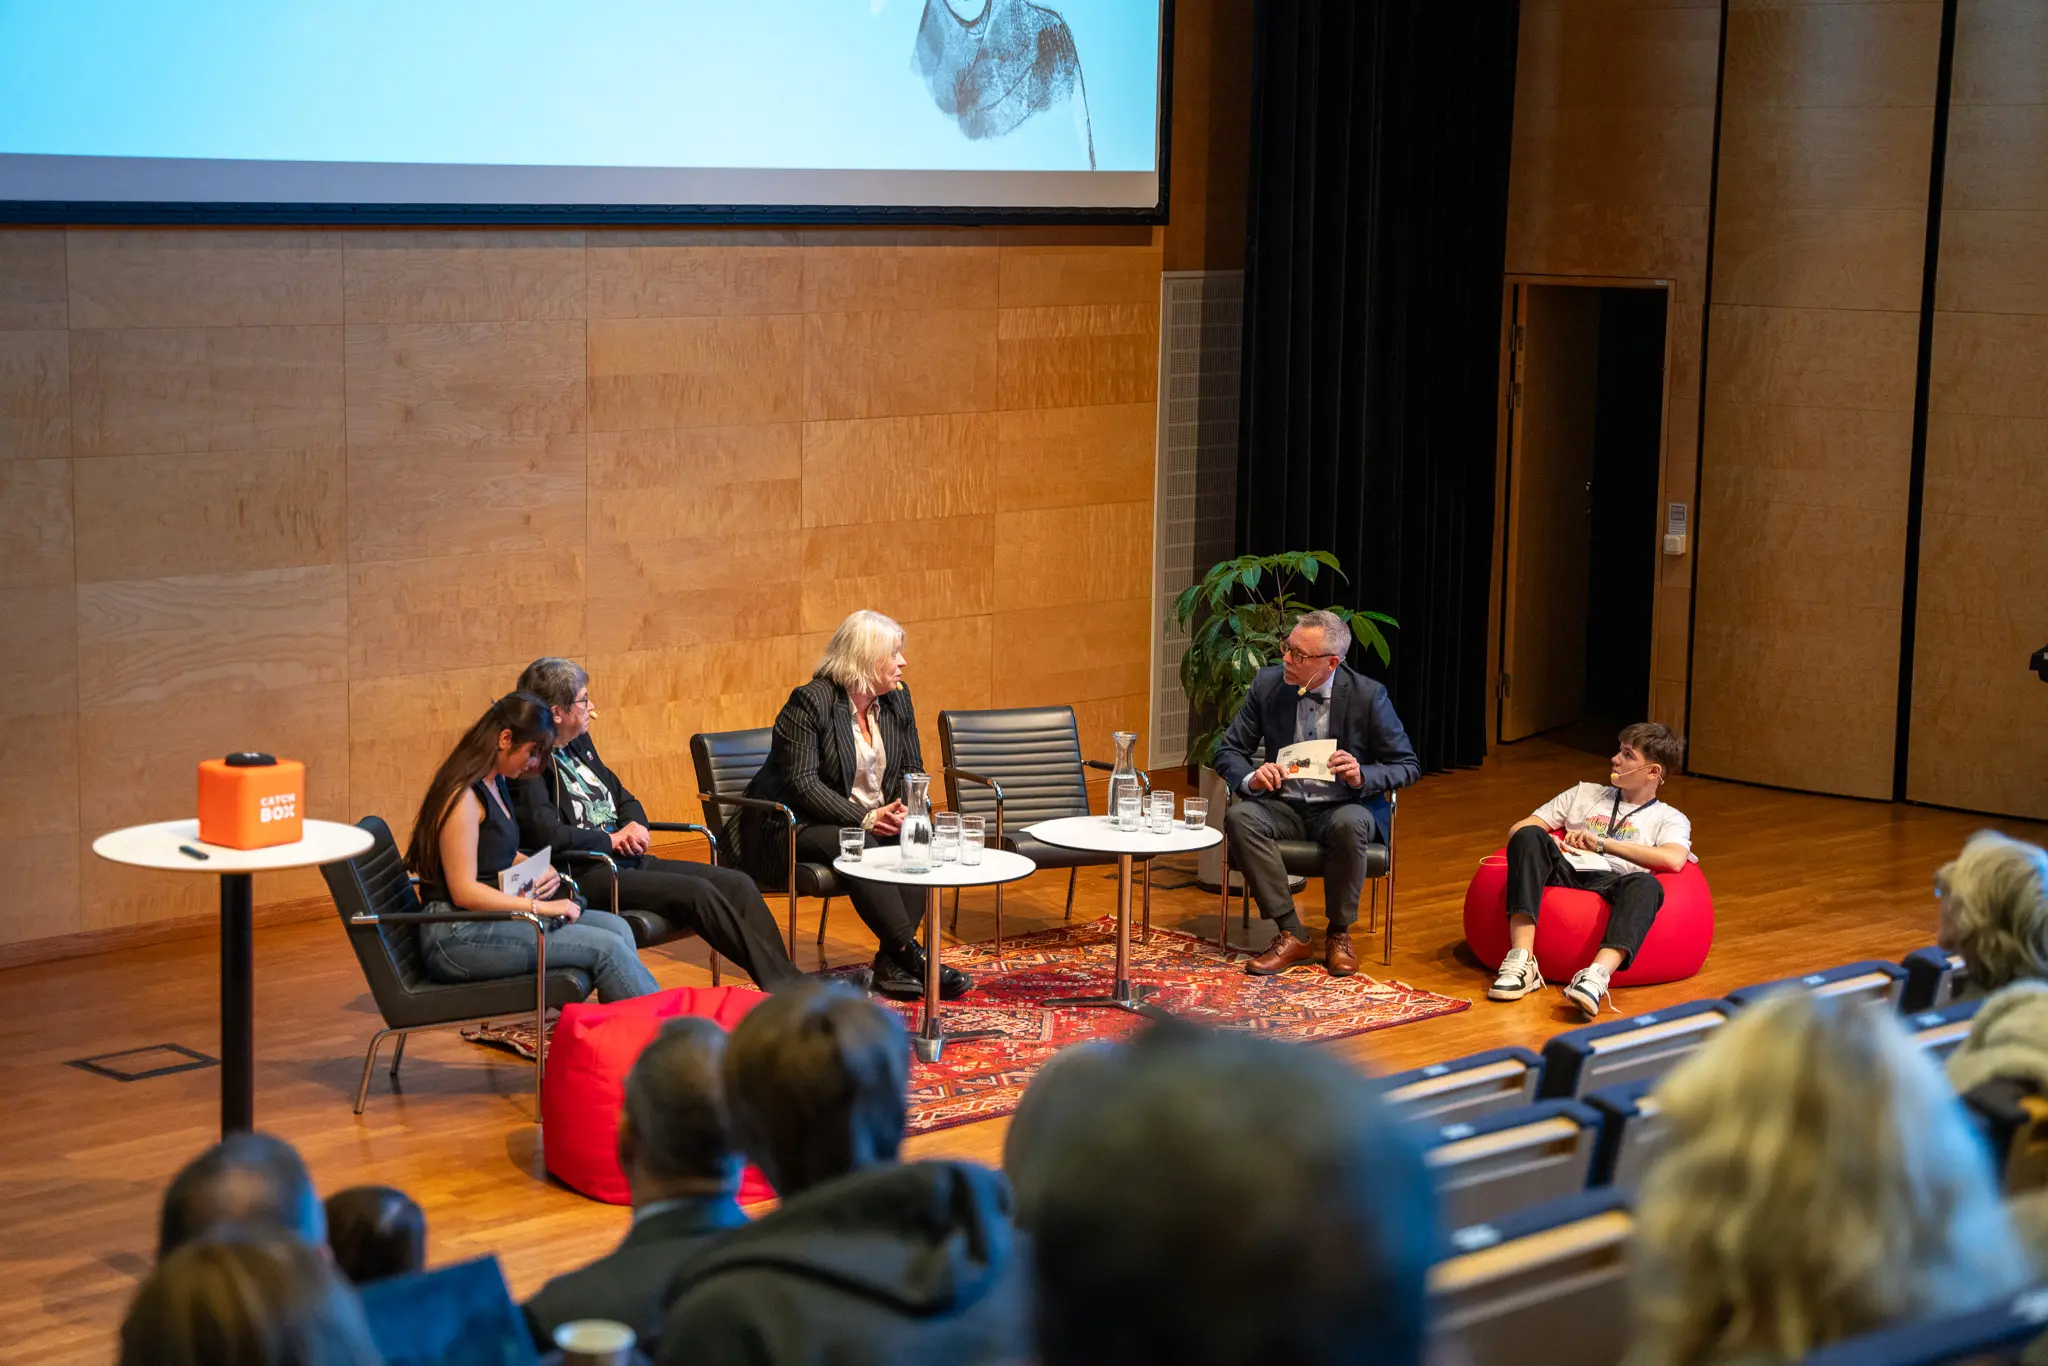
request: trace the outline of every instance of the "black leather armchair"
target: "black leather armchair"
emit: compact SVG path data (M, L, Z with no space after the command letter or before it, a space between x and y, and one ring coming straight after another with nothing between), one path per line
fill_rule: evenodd
M1366 876L1371 898L1367 928L1369 933L1379 926L1379 891L1382 880L1386 885L1383 964L1391 965L1394 905L1393 829L1398 792L1388 792L1388 828L1385 840L1367 846ZM1325 850L1315 841L1280 841L1280 850L1286 873L1304 877L1320 875L1324 870ZM1231 947L1227 935L1230 870L1227 832L1221 848L1219 947L1227 953ZM1248 930L1250 898L1248 879L1240 878L1243 927ZM1223 815L1226 819L1231 795L1226 786Z
M386 822L372 815L356 823L374 836L370 850L354 858L322 865L321 871L385 1025L369 1042L354 1111L363 1113L376 1057L386 1039L397 1037L389 1072L396 1083L407 1037L416 1030L450 1028L531 1012L534 1016L537 1044L534 1065L536 1120L545 1063L545 1013L548 1008L586 999L594 987L589 975L578 969L547 970L543 917L523 912L425 912ZM419 934L421 924L478 919L529 922L537 938L537 968L535 974L462 984L433 981L424 964Z
M1070 872L1065 911L1070 920L1080 866L1115 865L1116 855L1046 844L1018 831L1041 821L1090 814L1087 770L1114 771L1108 762L1083 759L1074 712L1069 705L970 711L942 711L938 717L947 805L963 815L979 815L991 822L991 840L1030 859L1041 869L1065 868ZM1150 925L1150 860L1144 860L1145 878L1143 927L1148 937ZM1001 953L1003 887L996 888L996 953ZM1149 781L1141 770L1139 776L1149 795Z
M745 788L768 758L773 732L767 727L748 730L693 734L691 752L700 790L699 799L708 818L730 834L738 812L747 808L779 813L793 835L797 822L794 812L783 804L744 796ZM830 865L797 861L792 838L787 863L779 878L756 879L764 892L787 894L789 906L788 948L795 956L797 899L800 895L823 898L817 942L822 949L831 898L840 892ZM713 842L714 860L719 856L721 845Z

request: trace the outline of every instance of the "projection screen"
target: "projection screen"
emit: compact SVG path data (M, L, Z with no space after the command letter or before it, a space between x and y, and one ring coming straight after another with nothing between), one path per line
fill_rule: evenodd
M15 221L451 221L754 220L1137 219L1163 217L1171 0L580 0L177 0L0 0L0 219Z

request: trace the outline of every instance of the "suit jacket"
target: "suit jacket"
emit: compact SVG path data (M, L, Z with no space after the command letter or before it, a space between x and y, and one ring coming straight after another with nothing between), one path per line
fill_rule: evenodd
M829 679L820 676L793 690L774 724L769 756L746 788L746 796L779 802L791 808L799 822L851 826L861 824L866 810L851 798L856 769L851 707L845 690ZM904 773L925 771L909 688L901 686L875 701L886 755L883 795L885 803L903 797ZM733 829L744 866L777 874L786 855L784 822L768 813L742 811Z
M1388 828L1387 792L1412 784L1421 776L1418 761L1383 684L1340 664L1331 685L1329 737L1359 761L1363 782L1350 799L1367 803L1382 833ZM1263 745L1268 757L1295 740L1299 690L1285 681L1283 667L1275 664L1257 673L1245 703L1218 744L1212 765L1234 794L1242 790L1243 781L1257 767L1252 757Z
M731 1195L693 1198L635 1223L618 1249L588 1266L552 1279L523 1308L536 1345L542 1352L554 1350L552 1334L562 1323L595 1318L624 1323L638 1333L640 1348L651 1360L658 1351L670 1282L680 1265L728 1231L749 1222Z
M608 832L579 822L571 795L563 788L557 759L551 755L537 775L511 783L522 848L532 850L547 846L557 851L571 849L612 853ZM615 828L634 822L646 824L648 818L642 804L601 760L587 732L560 748L586 766L609 790L617 812ZM622 867L634 866L639 860L618 855Z

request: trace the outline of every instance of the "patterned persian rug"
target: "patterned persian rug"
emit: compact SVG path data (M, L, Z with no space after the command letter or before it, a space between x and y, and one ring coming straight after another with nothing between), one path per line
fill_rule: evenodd
M1114 917L1006 938L1000 965L990 943L948 945L943 961L976 977L976 988L967 998L945 1005L940 1017L950 1031L1001 1030L1002 1037L949 1042L939 1063L912 1062L910 1133L924 1133L1011 1114L1038 1069L1060 1049L1081 1041L1124 1037L1146 1022L1124 1011L1040 1005L1046 998L1107 993L1114 969ZM1132 981L1155 989L1147 1001L1189 1021L1292 1041L1334 1040L1463 1011L1471 1002L1365 976L1334 980L1317 967L1303 967L1274 978L1253 978L1242 972L1245 951L1222 958L1212 942L1182 931L1154 928L1149 945L1132 940ZM532 1056L531 1025L510 1023L462 1031L465 1038ZM900 1012L908 1030L922 1023L922 1002L886 1002Z

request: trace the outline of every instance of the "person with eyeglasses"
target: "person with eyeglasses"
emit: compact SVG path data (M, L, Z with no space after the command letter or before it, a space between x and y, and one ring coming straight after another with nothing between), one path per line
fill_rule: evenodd
M591 700L588 673L572 660L546 656L527 666L518 687L548 703L555 727L555 747L536 775L512 784L522 844L527 848L576 849L608 854L617 863L619 904L658 915L673 926L699 934L710 948L733 962L761 988L770 991L803 977L788 955L775 920L755 882L740 870L652 856L645 807L599 756L589 731L597 710ZM598 864L581 879L592 900L609 902L612 870Z
M1315 959L1311 936L1297 915L1279 845L1284 841L1314 840L1326 850L1324 885L1328 927L1322 961L1332 977L1355 974L1358 962L1349 936L1365 881L1367 848L1385 837L1392 816L1387 794L1418 780L1420 765L1384 686L1344 664L1353 636L1345 620L1331 611L1303 613L1287 638L1282 663L1258 671L1242 708L1218 743L1212 766L1234 794L1225 822L1233 857L1263 915L1279 930L1270 946L1245 965L1253 976L1273 976ZM1277 762L1284 747L1316 740L1334 740L1336 748L1326 761L1330 777L1292 775Z

